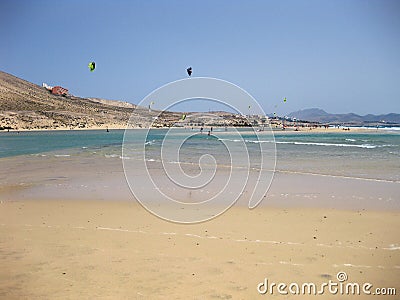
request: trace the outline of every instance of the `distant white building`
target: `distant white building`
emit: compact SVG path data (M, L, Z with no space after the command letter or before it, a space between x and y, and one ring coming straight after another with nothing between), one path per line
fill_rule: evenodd
M50 91L54 88L53 87L46 84L47 83L42 83L42 87L43 87Z

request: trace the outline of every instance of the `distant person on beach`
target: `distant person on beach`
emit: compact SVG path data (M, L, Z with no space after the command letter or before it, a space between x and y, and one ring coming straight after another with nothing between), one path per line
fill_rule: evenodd
M211 135L211 131L208 131L208 136L210 136Z
M203 127L201 127L200 130L201 133L203 133Z

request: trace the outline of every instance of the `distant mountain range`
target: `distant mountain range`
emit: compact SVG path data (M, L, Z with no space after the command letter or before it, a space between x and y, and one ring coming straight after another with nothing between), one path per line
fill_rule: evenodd
M400 114L396 113L392 113L380 115L376 115L370 114L363 116L352 113L342 114L334 114L328 113L322 109L314 108L310 108L290 113L288 117L311 122L327 123L332 124L360 125L368 125L372 126L385 125L400 125Z

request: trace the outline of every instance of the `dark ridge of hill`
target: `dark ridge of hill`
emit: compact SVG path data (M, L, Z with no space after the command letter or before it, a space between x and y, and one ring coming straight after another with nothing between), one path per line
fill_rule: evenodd
M328 123L335 124L358 125L376 125L391 124L396 125L400 124L400 114L394 113L385 114L379 115L367 114L369 115L361 116L353 113L341 114L332 114L328 113L321 109L315 108L305 109L290 113L288 117L311 122Z

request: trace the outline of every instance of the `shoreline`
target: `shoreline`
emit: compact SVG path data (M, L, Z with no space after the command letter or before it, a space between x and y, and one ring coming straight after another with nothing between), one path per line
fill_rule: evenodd
M105 159L100 159L96 156L68 156L55 154L43 156L12 157L2 158L3 171L0 175L3 179L0 188L0 196L2 201L15 200L63 200L70 199L70 201L97 200L112 202L121 200L130 201L136 201L126 181L122 161L119 157L112 157ZM265 199L261 203L259 207L303 208L334 208L347 210L400 211L400 204L398 200L399 181L383 179L360 178L352 176L306 172L277 169ZM247 208L247 202L251 195L251 185L248 185L235 205ZM185 191L180 191L180 197L185 197ZM157 179L164 174L156 173ZM257 173L251 173L251 178ZM166 184L163 188L170 188ZM215 193L214 189L209 191Z
M295 127L286 127L285 131L282 128L276 127L271 126L272 132L277 133L283 133L287 132L292 133L342 133L346 134L357 133L365 133L388 132L393 132L400 131L400 126L399 129L385 128L376 128L352 127L338 128L334 127L324 128L307 128L309 127L295 129ZM96 126L98 127L82 128L76 128L72 129L64 128L42 129L20 129L0 130L0 134L3 133L30 132L56 132L63 131L67 132L74 131L97 131L116 130L126 130L128 127L118 126L114 126L102 127ZM186 129L190 130L192 128L188 126L186 127L139 127L129 128L129 130L158 130L181 129ZM229 129L239 129L250 128L252 127L226 127ZM215 129L226 128L221 126L222 127L211 126ZM201 126L192 126L196 129L201 129ZM262 131L258 133L267 133L271 131ZM210 126L204 126L205 129L209 128ZM350 130L345 130L345 128L350 128ZM256 130L257 126L253 129ZM220 133L222 131L217 131Z

